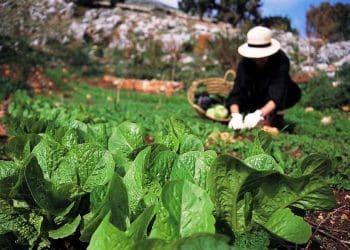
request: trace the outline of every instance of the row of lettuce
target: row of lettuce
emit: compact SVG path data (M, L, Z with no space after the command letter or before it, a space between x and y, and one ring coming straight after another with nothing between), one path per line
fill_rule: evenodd
M245 248L266 249L275 242L284 241L299 244L306 244L312 233L311 226L304 221L302 216L306 211L331 209L335 203L334 197L324 177L331 168L331 162L325 155L313 154L304 158L292 175L286 175L284 166L267 153L274 142L267 134L259 133L246 154L246 159L240 159L211 150L206 150L201 140L191 133L191 129L181 120L169 118L155 135L154 143L147 143L145 129L139 124L126 121L120 123L98 119L88 119L77 109L50 106L48 102L32 99L22 93L20 101L14 100L9 108L12 125L10 139L3 150L4 156L0 163L0 246L7 246L13 243L31 248L42 248L51 247L59 240L76 237L89 249L182 249L188 247L199 249L216 249ZM45 114L34 111L46 107L50 112Z

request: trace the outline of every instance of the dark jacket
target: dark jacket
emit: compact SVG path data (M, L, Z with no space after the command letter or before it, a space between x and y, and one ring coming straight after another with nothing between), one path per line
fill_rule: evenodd
M230 93L227 100L228 107L234 104L238 104L240 108L240 112L252 112L263 107L269 100L273 100L276 105L276 111L285 109L292 106L299 101L301 94L299 87L292 81L289 72L289 60L285 53L280 49L278 52L270 56L263 68L258 68L253 59L243 58L240 62L238 66L234 87Z

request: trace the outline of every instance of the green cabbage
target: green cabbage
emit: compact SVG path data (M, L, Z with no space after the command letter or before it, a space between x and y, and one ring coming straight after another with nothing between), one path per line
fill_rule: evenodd
M228 115L228 111L226 107L222 105L215 105L207 110L206 113L207 116L213 118L220 118L218 119L226 118Z

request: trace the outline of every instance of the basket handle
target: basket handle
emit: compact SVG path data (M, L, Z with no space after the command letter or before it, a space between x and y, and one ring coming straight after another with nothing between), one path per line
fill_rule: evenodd
M224 76L224 80L227 81L227 77L231 74L233 77L234 79L236 76L236 72L233 70L227 70Z

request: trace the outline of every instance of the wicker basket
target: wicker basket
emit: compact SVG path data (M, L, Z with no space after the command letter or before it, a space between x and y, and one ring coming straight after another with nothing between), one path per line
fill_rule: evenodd
M232 75L234 80L236 74L234 70L229 70L225 73L224 78L212 78L200 79L193 81L190 87L187 92L187 99L191 106L203 117L216 121L225 123L229 121L229 118L220 119L207 116L205 110L195 103L195 94L198 87L198 86L202 85L206 86L206 89L209 94L217 94L223 96L227 96L233 87L234 83L233 79L232 81L227 80L228 75Z

